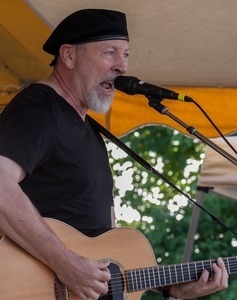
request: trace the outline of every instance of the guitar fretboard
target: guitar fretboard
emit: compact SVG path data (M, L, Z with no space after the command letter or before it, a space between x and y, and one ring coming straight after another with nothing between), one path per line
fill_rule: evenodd
M206 269L209 271L211 276L213 275L212 264L217 261L215 259L202 261L185 263L163 266L156 266L147 268L128 270L125 272L126 284L128 292L151 289L167 285L180 283L193 281L198 280L203 270ZM228 274L237 273L237 257L235 256L233 257L228 257L223 259L227 270Z

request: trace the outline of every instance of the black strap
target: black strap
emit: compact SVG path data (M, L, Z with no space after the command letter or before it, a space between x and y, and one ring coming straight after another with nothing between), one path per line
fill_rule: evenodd
M68 295L68 291L66 286L59 280L57 276L55 276L54 287L55 295L55 299L58 300L69 300Z
M129 155L135 160L139 163L145 168L153 173L157 175L163 180L167 183L175 188L175 186L161 174L156 171L151 165L137 154L132 150L128 147L110 132L101 125L91 117L89 116L87 116L88 120L92 126L101 132L101 133L115 144Z
M237 233L236 233L228 226L221 220L211 213L198 203L191 198L188 194L183 191L169 180L157 171L146 161L137 154L123 143L110 132L92 118L91 117L87 115L88 120L93 127L95 128L114 143L123 150L146 169L162 179L163 181L169 185L175 190L186 197L188 200L192 202L192 204L198 207L204 211L206 213L215 221L226 229L231 232L237 237Z

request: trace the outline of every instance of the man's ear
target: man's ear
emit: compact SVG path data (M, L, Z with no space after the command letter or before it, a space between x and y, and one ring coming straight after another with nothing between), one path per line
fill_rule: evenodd
M74 62L76 54L76 50L74 45L68 44L63 44L60 48L59 50L60 56L64 64L70 69L72 69L74 66Z

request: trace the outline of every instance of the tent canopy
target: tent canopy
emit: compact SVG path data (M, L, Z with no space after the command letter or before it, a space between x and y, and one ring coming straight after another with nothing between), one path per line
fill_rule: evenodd
M211 147L206 147L205 153L205 157L202 166L200 176L197 183L198 187L203 187L211 189L214 192L227 197L237 200L237 185L236 187L237 179L237 169L235 165L221 156L215 151ZM232 155L236 155L234 153L223 140L222 138L211 139L223 149ZM229 141L234 148L237 149L237 135L232 137L228 137Z
M173 89L178 92L182 92L194 98L204 109L225 135L237 131L237 87L236 83L237 73L237 45L236 41L237 31L236 21L237 7L237 1L231 0L227 4L221 0L177 1L173 0L151 1L135 0L126 1L106 0L99 1L91 0L69 0L65 1L53 0L19 0L17 1L1 1L0 6L1 17L0 30L0 81L1 87L0 104L3 108L17 92L27 84L41 79L50 73L49 64L51 57L42 51L42 45L52 30L63 17L78 9L89 7L99 7L124 11L127 15L130 38L130 45L131 51L128 75L136 76L144 81ZM147 98L140 96L130 96L120 93L116 93L114 103L110 112L105 116L92 114L98 121L117 135L123 134L141 125L148 124L163 124L179 130L185 133L187 132L166 116L159 114L148 106ZM165 100L164 104L168 107L169 111L208 137L214 137L219 136L207 120L192 103L181 103Z
M197 184L196 202L202 206L203 203L204 193L210 191L218 194L224 197L224 201L226 197L231 199L237 201L237 188L236 184L237 180L237 171L236 166L232 163L228 161L211 148L208 145L205 150L205 157L201 169ZM184 262L190 261L193 247L194 239L197 229L199 220L199 216L201 211L198 206L194 206L193 209L191 221L189 227L184 255ZM213 142L232 155L233 155L233 150L224 142L222 138L216 138L212 140ZM237 147L237 136L233 136L227 138L235 150Z

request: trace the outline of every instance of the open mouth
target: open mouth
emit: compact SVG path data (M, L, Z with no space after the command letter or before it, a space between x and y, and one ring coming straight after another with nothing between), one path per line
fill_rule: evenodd
M114 87L114 82L112 81L104 81L100 83L101 87L107 91L108 92L109 92L113 91Z

